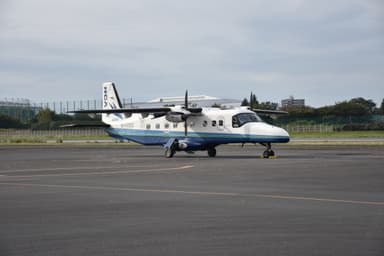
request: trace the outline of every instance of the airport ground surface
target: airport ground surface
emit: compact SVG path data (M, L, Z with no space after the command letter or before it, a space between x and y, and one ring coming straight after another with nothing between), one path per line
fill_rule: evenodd
M226 146L218 147L218 157L209 159L204 151L191 155L179 152L173 159L164 159L162 148L121 145L91 145L85 146L53 145L49 146L0 146L0 255L218 255L384 255L384 146L274 146L278 159L262 159L258 157L264 149L260 146Z

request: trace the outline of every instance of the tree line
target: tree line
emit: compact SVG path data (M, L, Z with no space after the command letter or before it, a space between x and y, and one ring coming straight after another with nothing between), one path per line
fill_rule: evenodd
M285 125L289 124L296 125L310 125L319 124L340 125L342 130L379 130L384 129L384 98L379 108L372 100L359 97L350 100L336 103L332 105L316 108L308 106L291 106L279 108L281 110L286 111L290 114L278 116L274 119L267 117L262 117L265 121L279 125ZM278 104L269 102L259 102L254 94L251 93L250 99L245 98L242 102L242 106L249 106L253 109L263 109L278 110Z

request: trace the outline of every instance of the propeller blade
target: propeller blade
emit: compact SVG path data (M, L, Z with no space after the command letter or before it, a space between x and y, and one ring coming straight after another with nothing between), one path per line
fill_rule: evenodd
M187 121L186 119L184 123L185 131L185 137L187 137L188 133L188 126Z
M184 105L185 109L188 109L188 90L186 90L185 97L185 104Z
M186 90L185 95L185 99L184 106L187 111L188 107L188 90ZM185 117L184 125L185 131L185 136L186 138L188 134L188 130L187 117Z

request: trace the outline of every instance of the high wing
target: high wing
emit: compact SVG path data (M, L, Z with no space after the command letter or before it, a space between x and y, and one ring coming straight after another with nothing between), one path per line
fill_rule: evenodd
M164 107L162 108L133 108L111 109L106 109L86 110L70 111L67 113L73 113L94 114L103 113L107 114L118 113L159 113L178 112L182 112L182 110L185 110L195 114L200 113L202 112L202 108L186 108L168 107ZM275 110L255 109L250 109L253 111L259 114L288 114L288 112L284 111Z
M273 110L257 109L250 109L253 111L257 113L257 114L274 115L285 115L289 113L285 111Z
M96 114L100 113L103 114L124 113L130 114L133 113L157 113L155 114L165 113L163 114L175 112L180 113L190 112L192 114L197 114L202 112L202 108L187 108L181 107L175 106L177 107L152 108L133 108L111 109L106 109L90 110L86 110L70 111L67 113L73 113L92 114Z

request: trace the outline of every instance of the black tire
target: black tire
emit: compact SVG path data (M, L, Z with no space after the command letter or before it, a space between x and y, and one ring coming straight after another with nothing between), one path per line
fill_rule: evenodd
M217 153L216 149L214 148L210 148L206 151L208 151L208 156L211 157L215 157Z
M175 152L172 148L167 148L165 151L165 157L168 158L172 158L174 156Z
M266 149L263 153L263 158L269 158L270 156L270 152L267 150Z

